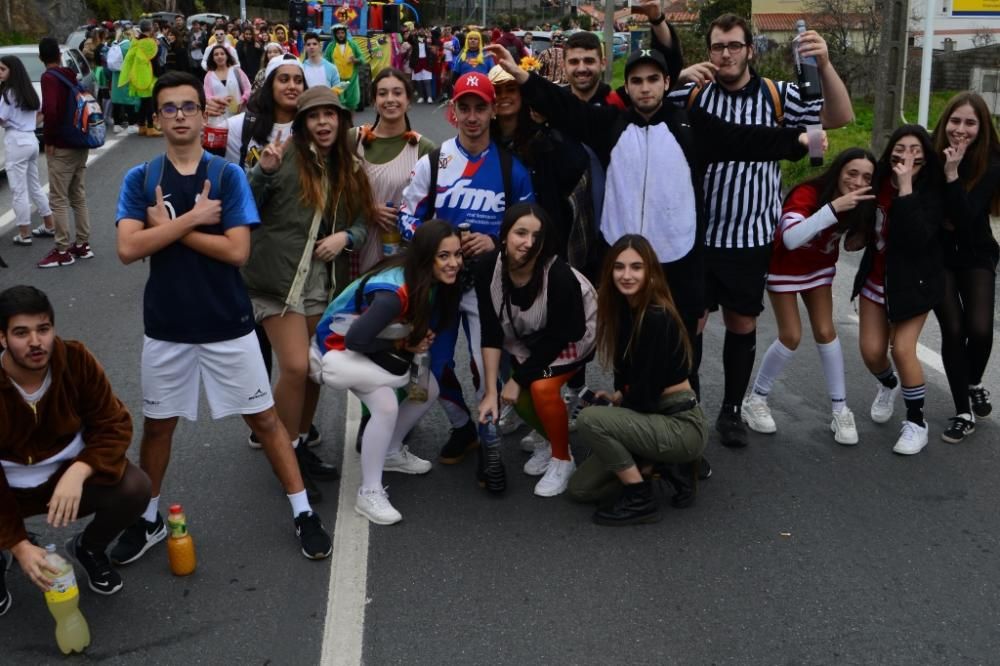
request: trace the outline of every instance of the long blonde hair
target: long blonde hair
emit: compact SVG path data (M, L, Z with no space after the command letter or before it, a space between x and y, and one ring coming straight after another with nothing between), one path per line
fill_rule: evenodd
M459 60L464 62L466 61L473 65L481 65L484 61L484 44L482 36L480 32L472 30L465 35L465 39L463 43L463 48L460 53ZM474 36L479 38L479 47L477 57L470 61L467 60L468 54L468 42L469 38Z

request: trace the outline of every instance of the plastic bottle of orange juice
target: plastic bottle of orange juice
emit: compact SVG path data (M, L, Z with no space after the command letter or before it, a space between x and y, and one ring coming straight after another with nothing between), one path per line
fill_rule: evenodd
M197 563L193 538L188 532L185 516L181 504L170 505L169 513L167 521L170 533L167 544L168 550L168 557L171 570L174 575L181 576L189 575L194 572Z

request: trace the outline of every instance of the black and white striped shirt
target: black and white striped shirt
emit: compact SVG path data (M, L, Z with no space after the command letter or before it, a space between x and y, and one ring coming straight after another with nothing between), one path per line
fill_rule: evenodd
M781 175L778 161L768 162L719 162L708 165L704 182L707 224L705 245L721 248L746 248L766 246L772 242L774 229L781 212ZM754 72L750 81L742 90L731 92L713 82L698 93L694 103L715 116L733 124L777 126L771 93ZM823 101L802 102L796 82L775 81L783 103L784 127L800 127L818 123ZM694 83L670 92L668 100L677 105L686 105Z

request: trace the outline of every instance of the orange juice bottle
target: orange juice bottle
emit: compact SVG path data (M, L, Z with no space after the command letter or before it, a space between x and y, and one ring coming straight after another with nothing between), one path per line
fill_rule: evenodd
M188 532L184 513L181 504L175 504L170 507L167 521L170 534L167 542L168 556L170 567L173 574L179 576L184 576L192 574L196 567L196 558L193 538Z

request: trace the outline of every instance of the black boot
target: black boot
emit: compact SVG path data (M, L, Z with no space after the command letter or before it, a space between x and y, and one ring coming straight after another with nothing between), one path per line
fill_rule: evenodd
M499 446L482 447L481 445L478 449L478 460L476 476L480 486L493 494L499 494L504 492L506 488L506 474Z
M339 473L337 467L320 459L316 454L309 449L305 442L301 442L294 449L300 470L303 476L310 476L313 480L326 481L331 481L339 478Z
M304 487L307 493L307 498L311 504L317 504L321 502L323 498L322 492L316 485L309 475L300 469L300 474L303 481Z
M697 483L699 476L699 461L684 463L662 465L662 475L673 487L674 493L671 499L671 505L676 508L687 508L694 503L697 490Z
M441 449L439 460L442 464L456 464L462 461L466 453L478 444L478 434L475 422L470 418L468 422L459 428L452 429L449 439L445 445Z
M653 494L651 481L645 480L640 483L634 484L625 484L622 495L612 508L595 512L592 520L599 525L612 526L622 526L658 522L662 516Z

